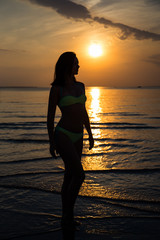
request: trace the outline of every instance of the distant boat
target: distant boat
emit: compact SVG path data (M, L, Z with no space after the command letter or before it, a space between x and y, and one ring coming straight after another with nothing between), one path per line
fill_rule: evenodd
M137 88L142 88L142 86L137 86Z

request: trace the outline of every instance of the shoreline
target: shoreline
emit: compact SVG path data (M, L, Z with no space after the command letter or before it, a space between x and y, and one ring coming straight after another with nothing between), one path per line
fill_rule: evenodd
M114 239L125 240L123 239L130 240L140 240L144 239L147 240L151 240L149 239L155 240L160 238L160 232L159 228L160 222L160 217L141 217L129 218L125 217L123 218L110 218L106 221L94 219L84 220L83 218L82 224L77 232L75 230L75 236L74 240L109 240ZM62 240L62 231L59 227L54 230L49 231L23 235L16 236L8 238L2 238L2 239L26 240L52 240L50 239L58 240Z

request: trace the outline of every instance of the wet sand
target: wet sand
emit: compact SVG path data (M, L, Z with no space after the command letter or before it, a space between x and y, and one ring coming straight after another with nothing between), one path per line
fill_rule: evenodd
M153 217L124 218L110 218L101 220L95 219L91 219L88 221L83 220L81 225L78 231L75 231L75 240L100 240L98 239L105 240L116 239L125 240L123 239L130 240L139 240L148 239L156 240L160 239L160 217ZM44 232L42 233L31 235L29 234L25 236L21 236L11 239L20 240L51 240L51 239L55 240L59 240L63 239L62 234L62 229L57 229L57 231ZM71 238L65 238L71 240Z

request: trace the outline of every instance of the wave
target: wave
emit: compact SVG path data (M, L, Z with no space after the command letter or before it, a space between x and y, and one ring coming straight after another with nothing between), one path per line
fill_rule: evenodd
M140 126L144 126L148 125L144 123L136 123L122 122L113 122L101 123L97 123L91 122L92 125L136 125Z
M0 142L5 142L20 143L31 143L34 144L32 143L39 144L44 144L49 143L49 140L41 139L0 139Z
M147 152L147 154L154 153L155 154L156 153L160 153L160 150L155 149L151 150L150 150L148 147L146 151L142 151L142 153L146 154ZM142 148L145 149L147 148Z
M129 152L129 151L124 152L124 151L119 152L113 151L115 152L109 152L93 153L85 153L87 154L83 153L82 156L83 157L93 157L97 156L95 157L105 156L126 155L132 155L136 153L135 151L133 152L134 151ZM0 165L9 164L7 165L12 164L21 164L31 162L42 161L51 160L55 161L56 160L51 157L45 157L41 158L27 159L21 160L5 161L0 161ZM56 159L58 159L62 158L58 155Z
M46 121L42 121L38 122L22 122L12 123L14 122L10 123L0 123L0 129L33 129L42 128L44 125L47 126L46 123L47 125Z
M115 219L119 218L132 219L147 219L145 218L154 219L159 219L160 217L160 216L146 216L140 215L136 216L134 215L128 216L130 215L120 215L116 216L108 215L107 216L103 215L83 215L85 216L80 215L76 215L76 219ZM36 215L42 217L46 216L47 217L49 216L56 219L61 219L61 215L59 215L47 212L42 212L25 210L15 209L7 209L7 211L11 212L20 213L27 215ZM56 230L52 230L48 232L51 232ZM6 211L6 209L4 210Z
M1 114L4 113L8 113L6 114L11 113L10 115L5 115L0 117L3 118L11 118L9 119L14 118L14 119L16 118L27 119L25 118L29 119L27 118L33 119L31 118L35 119L33 118L37 119L35 118L41 119L42 118L47 119L47 116L45 115L24 115L14 114L16 113L13 114L13 112L1 112ZM56 115L55 118L55 119L59 119L60 116ZM12 113L13 115L11 115Z
M99 123L95 123L91 122L91 125L94 130L95 127L95 129L99 128L97 129L155 129L160 128L160 127L156 126L152 126L148 125L145 123L137 123L121 122L115 122Z
M0 164L18 164L32 162L40 161L53 160L53 158L51 157L41 157L43 158L39 158L27 159L20 160L8 161L9 162L4 161L0 162ZM61 157L56 157L59 158Z
M159 200L155 200L137 199L117 198L107 197L95 196L81 195L80 193L79 198L85 199L89 199L95 201L93 202L98 201L96 202L100 201L102 204L102 201L109 202L107 201L111 201L117 203L131 203L148 204L156 204L160 205L160 201ZM30 186L23 185L23 186L18 185L14 184L0 184L0 188L18 189L27 190L35 191L39 191L47 193L56 194L61 195L61 191L56 191L55 189L50 190L42 188ZM160 212L157 211L158 215ZM149 211L148 209L147 211Z
M49 142L49 140L45 139L1 139L0 142L9 142L21 144L21 143L24 144L22 143L37 144L48 144ZM109 146L113 148L115 147L118 148L139 148L141 147L133 144L121 144L117 143L119 144L113 143L108 143L106 144L99 144L98 147L105 147ZM84 139L84 141L86 140L88 139ZM106 140L107 142L107 139ZM96 149L96 146L95 147Z
M9 161L0 161L0 165L7 165L24 164L29 163L42 162L47 160L56 161L61 159L62 158L58 155L56 159L55 159L52 157L43 157L37 158L25 159L21 159ZM97 153L84 153L83 152L82 157L98 157L96 158L103 156L120 156L125 155L129 156L130 155L132 156L137 153L137 149L136 151L131 150L133 151L108 151ZM140 158L139 160L140 162L153 161L155 160L156 162L159 158L159 151L156 151L157 154L143 158ZM153 151L154 154L156 152L154 151ZM121 145L120 148L122 148ZM159 166L158 164L157 167ZM152 153L152 151L150 152Z
M17 177L15 178L20 177L33 176L37 175L35 176L40 175L47 175L60 174L64 173L64 169L63 171L58 171L46 172L48 171L44 172L35 172L27 173L29 172L25 173L20 173L8 175L2 176L0 176L0 179L8 178L13 177Z
M147 117L150 119L160 119L160 117L155 117L157 116L153 117Z
M142 174L155 173L160 172L160 168L145 168L143 169L114 169L98 170L88 170L84 172L89 173L97 173L95 174L99 173L97 174L101 173L99 174L104 173L111 173L126 174Z
M3 126L1 127L10 126L23 126L27 125L28 126L37 125L41 125L46 124L46 121L41 121L37 122L38 121L34 122L20 122L14 123L14 122L0 123L0 127Z
M147 114L134 113L130 112L110 112L106 113L98 113L98 115L104 115L113 116L111 115L118 116L139 116L137 117L142 116L147 116Z
M94 140L97 141L105 141L120 142L127 142L125 141L132 143L144 142L146 140L142 139L137 139L121 138L95 138L94 136ZM21 137L36 137L37 140L37 137L43 138L41 137L44 136L48 139L48 134L46 133L23 133L25 134L20 134ZM86 136L88 135L86 134L84 134L84 136L83 140L84 138L84 140L88 140L88 137L85 137ZM47 140L45 139L40 139L43 140Z
M151 126L144 123L138 123L120 122L113 122L101 123L97 123L91 122L91 125L94 130L94 128L97 129L156 129L160 128L160 127L156 126ZM0 129L35 129L45 127L46 129L47 125L47 122L45 121L37 121L33 122L33 121L31 122L22 122L12 123L14 122L8 123L10 122L4 123L0 123Z
M133 153L133 151L131 152L125 151L127 152L122 151L124 152L119 152L113 151L115 152L111 151L113 152L103 152L96 154L98 153L93 153L89 154L91 153L82 154L82 156L89 157L95 157L106 156L110 156L123 155L127 155L125 154L129 155L132 155L138 152L134 151Z
M123 130L128 129L132 129L136 130L141 129L159 129L160 127L156 126L113 126L99 127L100 126L96 127L93 126L92 129L123 129L121 130L125 129Z
M85 173L99 174L107 174L111 173L120 174L147 174L160 173L160 168L154 168L150 169L144 168L146 169L113 169L95 170L85 170ZM0 176L0 179L8 178L13 177L23 177L28 176L43 175L47 175L60 174L64 173L64 170L59 170L57 171L43 171L26 173L22 173L12 174L8 175Z
M32 118L30 119L35 118L39 118L37 119L45 118L46 120L47 117L43 115L14 115L16 114L12 115L6 115L1 117L4 118L20 118L24 119L22 118L26 119L27 118ZM13 112L9 112L12 113L13 114Z
M140 148L142 147L132 144L119 144L113 143L110 143L106 144L99 144L98 147L108 147L106 146L114 147L127 148Z
M104 141L121 142L127 142L125 141L132 143L144 142L146 140L142 139L136 139L122 138L94 138L95 141L103 142ZM87 141L87 138L86 139Z
M25 134L20 134L21 138L17 139L19 138L14 139L12 138L6 138L2 139L1 137L0 141L3 142L13 142L17 143L15 142L21 143L25 142L28 143L26 142L33 143L43 143L41 144L47 143L49 142L47 134L36 134L29 133ZM102 142L108 141L115 142L122 142L137 143L145 141L142 139L133 139L117 138L94 138L95 141ZM87 139L89 138L84 136L83 140L85 141L89 140ZM46 136L47 139L42 138L42 136ZM31 137L36 137L36 139L35 139ZM39 136L42 139L38 139ZM127 145L130 146L132 145ZM24 138L25 137L27 138Z

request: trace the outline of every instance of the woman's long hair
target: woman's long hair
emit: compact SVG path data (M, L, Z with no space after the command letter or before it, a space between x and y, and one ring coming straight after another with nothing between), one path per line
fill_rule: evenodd
M51 85L53 86L54 85L64 86L66 78L69 76L71 76L72 71L73 67L73 64L76 57L76 54L73 52L64 52L59 58L55 66L54 80ZM76 81L75 78L74 80Z

